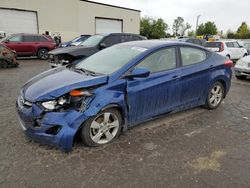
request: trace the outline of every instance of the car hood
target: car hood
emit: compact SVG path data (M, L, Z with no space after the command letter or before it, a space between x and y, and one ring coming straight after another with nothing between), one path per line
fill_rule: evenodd
M71 47L59 48L55 49L49 52L49 54L55 55L66 54L72 55L72 56L76 57L80 56L81 57L87 56L86 57L91 55L96 52L96 47L79 46L69 46Z
M27 101L33 102L51 100L55 99L69 92L74 89L85 88L98 85L107 83L108 79L108 75L96 76L92 76L77 72L72 69L64 68L66 67L60 67L62 68L53 69L40 74L30 80L23 86L22 90L22 94Z

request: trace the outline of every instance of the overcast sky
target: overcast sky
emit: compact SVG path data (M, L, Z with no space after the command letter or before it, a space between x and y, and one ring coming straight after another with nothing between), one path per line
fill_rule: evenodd
M249 26L250 24L250 0L187 0L93 0L95 1L103 3L121 6L136 9L141 10L141 16L150 16L154 18L160 17L164 19L171 28L170 32L172 33L172 29L173 20L178 16L182 17L194 27L191 29L195 29L197 15L201 15L199 22L200 23L208 21L214 21L216 24L219 31L223 30L224 34L230 29L234 31L238 28L242 21L246 21Z

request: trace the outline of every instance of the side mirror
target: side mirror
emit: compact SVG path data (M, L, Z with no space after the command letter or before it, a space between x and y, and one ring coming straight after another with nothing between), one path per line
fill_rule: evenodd
M148 69L144 68L136 68L126 77L133 78L145 78L149 76L150 75L150 71Z
M100 49L103 49L107 47L108 46L104 43L101 43L99 46Z

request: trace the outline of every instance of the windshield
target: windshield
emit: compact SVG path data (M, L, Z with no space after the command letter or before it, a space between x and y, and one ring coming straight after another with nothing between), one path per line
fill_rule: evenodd
M73 42L77 42L80 38L81 37L77 37L73 39L72 42L73 44Z
M83 69L100 74L110 74L118 70L127 63L138 55L142 53L148 49L137 47L125 46L121 45L123 46L117 45L119 46L114 46L106 49L99 52L80 62L75 68L78 69Z
M244 47L249 48L250 48L250 43L246 43L245 42Z
M91 46L89 47L95 46L102 40L104 36L100 35L96 35L92 36L87 39L81 43L79 44L82 46Z

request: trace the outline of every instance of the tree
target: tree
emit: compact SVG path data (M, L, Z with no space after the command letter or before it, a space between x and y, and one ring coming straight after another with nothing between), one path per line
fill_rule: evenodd
M188 33L188 37L192 37L195 36L195 31L191 30L193 31L189 31Z
M189 23L187 23L182 27L181 32L181 34L179 35L184 36L186 31L192 27Z
M167 34L166 33L167 29L168 31L168 27L167 23L165 23L163 19L160 18L158 19L157 20L149 17L145 17L141 19L140 24L140 34L147 37L149 39L154 39L165 38Z
M239 36L239 38L244 39L245 39L249 37L250 31L247 24L245 23L247 22L242 22L241 26L238 28L237 33Z
M217 28L214 22L209 21L205 23L204 34L207 35L216 35L217 33Z
M180 29L183 25L184 23L184 19L181 17L177 17L174 21L172 28L173 30L173 34L176 36L180 35L178 34L180 33L178 33Z
M186 31L191 28L191 25L188 23L184 23L184 19L181 17L177 17L174 21L173 25L172 27L174 36L184 36Z
M217 33L217 28L214 22L209 21L204 24L199 25L197 31L197 35L216 35Z
M204 33L205 27L203 23L198 26L196 35L204 35Z

